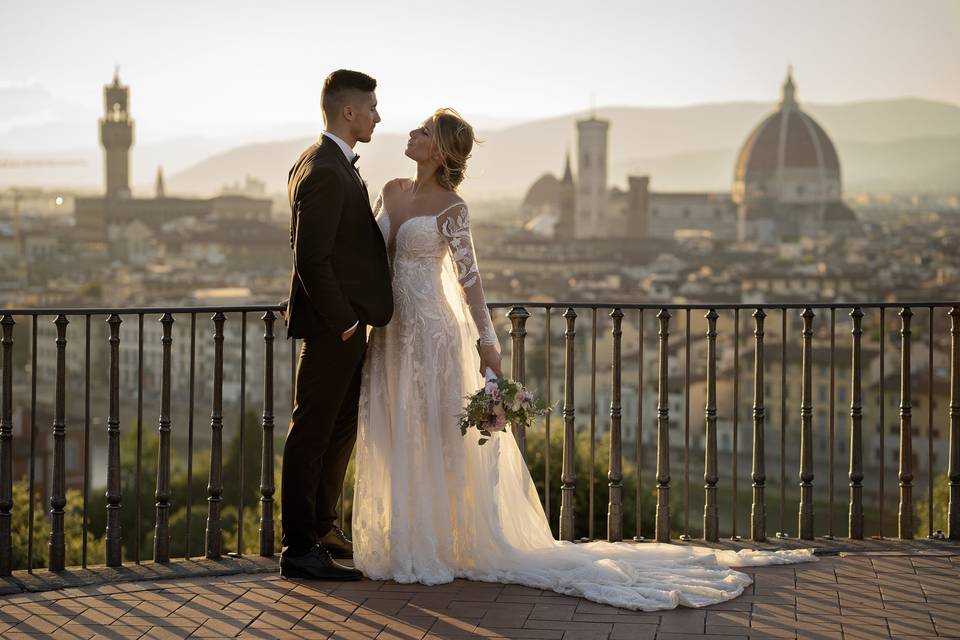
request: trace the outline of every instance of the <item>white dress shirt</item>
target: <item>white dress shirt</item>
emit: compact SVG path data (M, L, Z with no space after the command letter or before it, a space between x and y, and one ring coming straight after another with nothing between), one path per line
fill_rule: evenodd
M353 162L353 158L357 155L349 145L340 138L331 132L323 131L322 135L327 137L336 143L343 153L347 160L351 163Z
M327 131L323 131L322 134L336 143L341 150L348 161L352 164L354 157L357 155L349 145L333 133ZM359 321L357 321L342 334L346 334L352 331L358 327Z

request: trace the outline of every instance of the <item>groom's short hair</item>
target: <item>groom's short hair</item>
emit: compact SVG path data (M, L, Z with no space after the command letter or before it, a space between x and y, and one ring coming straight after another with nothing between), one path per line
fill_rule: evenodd
M352 91L367 93L375 91L378 82L369 75L356 71L344 69L340 69L331 73L325 78L321 94L321 108L327 121L344 105L344 98Z

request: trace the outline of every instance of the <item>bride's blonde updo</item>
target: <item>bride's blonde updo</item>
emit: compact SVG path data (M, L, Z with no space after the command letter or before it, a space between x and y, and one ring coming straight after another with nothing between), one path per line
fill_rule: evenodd
M454 110L449 108L440 108L433 114L434 132L434 142L440 156L440 165L437 170L437 179L441 186L454 192L465 178L466 164L470 156L474 143L477 142L472 126L464 120L462 116Z

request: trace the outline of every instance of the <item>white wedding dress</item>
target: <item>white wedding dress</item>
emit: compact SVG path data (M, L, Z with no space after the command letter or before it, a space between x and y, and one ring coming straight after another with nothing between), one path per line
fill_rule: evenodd
M480 447L475 429L462 436L456 418L464 406L464 397L482 386L476 342L498 344L485 302L471 237L467 207L461 203L435 215L409 218L392 234L392 221L380 198L376 218L388 246L393 276L394 314L388 326L372 329L362 378L352 525L355 566L370 578L408 583L439 584L458 578L525 585L635 610L652 610L713 604L738 596L752 579L728 567L735 565L781 564L815 559L809 550L772 552L714 550L683 545L592 542L585 545L555 541L528 469L510 432L493 433L491 441Z

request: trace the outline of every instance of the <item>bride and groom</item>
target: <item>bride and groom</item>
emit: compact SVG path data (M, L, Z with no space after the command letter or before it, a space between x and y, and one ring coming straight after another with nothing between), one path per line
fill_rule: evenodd
M632 609L649 610L711 604L738 596L751 579L729 566L794 562L810 559L810 551L737 553L681 545L559 542L554 539L524 460L510 432L494 432L489 443L478 447L476 431L462 436L457 421L465 396L482 386L485 369L501 375L500 348L485 301L471 233L468 206L457 194L475 139L473 128L456 112L441 108L410 132L405 155L417 164L415 178L388 181L372 209L366 186L356 167L355 143L369 142L379 118L374 79L357 71L337 70L325 79L321 100L326 131L301 156L288 175L293 263L287 313L288 337L303 339L296 373L294 410L283 454L282 481L283 577L331 580L378 579L438 585L459 578L526 585ZM335 524L336 508L348 462L356 445L356 469L351 542ZM336 562L352 557L356 569Z

